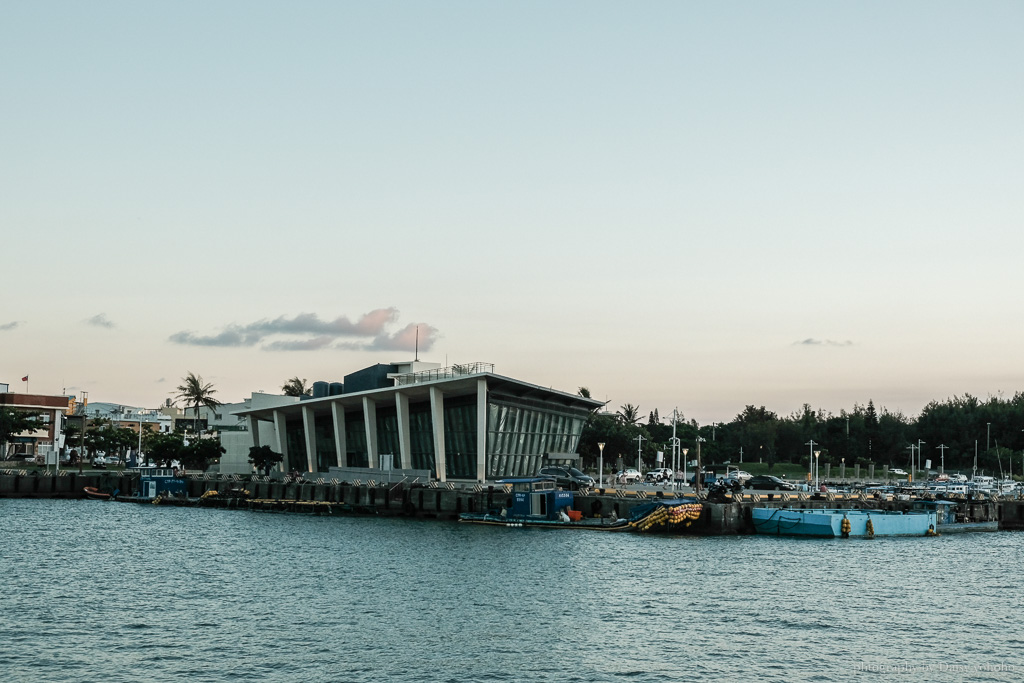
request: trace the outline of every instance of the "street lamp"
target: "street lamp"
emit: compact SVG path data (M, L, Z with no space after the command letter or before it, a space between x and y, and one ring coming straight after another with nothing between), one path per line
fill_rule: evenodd
M701 456L701 443L706 440L698 435L696 439L697 450L696 469L694 481L695 481L695 490L699 493L703 484L703 468Z
M809 470L808 482L814 477L814 460L809 457ZM811 440L804 445L809 445L809 454L814 454L814 445L820 445Z
M638 435L635 440L638 440L638 462L637 471L643 476L642 465L642 444L643 440L647 440L642 435Z
M921 447L922 444L927 443L919 439L918 444L917 454L918 462L918 471L921 467L921 458L922 454Z
M844 481L845 483L845 457L841 458L841 477Z
M687 468L688 464L687 459L689 448L682 448L681 450L683 461L684 485L688 479Z
M814 453L814 484L816 491L819 487L819 475L820 471L819 466L819 458L821 451L817 449Z
M599 456L599 475L598 480L599 486L603 486L603 451L606 444L603 441L598 443L600 453Z

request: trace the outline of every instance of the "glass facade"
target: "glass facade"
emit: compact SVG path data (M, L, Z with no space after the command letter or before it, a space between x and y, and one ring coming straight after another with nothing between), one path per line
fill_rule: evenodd
M286 440L288 456L288 469L291 470L307 471L308 467L304 425L302 418L298 419L286 419Z
M337 465L337 453L335 444L333 420L332 415L315 415L315 427L316 471L326 473L330 467Z
M410 417L411 457L413 469L425 469L430 470L433 476L437 477L434 454L434 437L430 403L410 404Z
M345 413L347 463L349 467L368 467L369 463L363 412Z
M447 478L464 479L475 479L477 450L476 431L477 407L475 395L466 397L446 398L444 402L444 417L446 472Z
M488 479L499 479L504 477L532 475L540 469L543 453L572 453L576 451L586 415L542 408L538 402L503 399L488 402L488 458L486 472Z
M393 454L393 468L399 468L401 463L400 454L400 440L398 428L397 411L395 407L378 407L376 411L377 447L378 455Z

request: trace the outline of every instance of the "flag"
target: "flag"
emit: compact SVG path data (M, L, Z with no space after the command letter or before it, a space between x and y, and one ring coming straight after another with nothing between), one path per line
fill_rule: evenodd
M24 382L26 382L29 380L29 376L27 375L22 378L23 383Z

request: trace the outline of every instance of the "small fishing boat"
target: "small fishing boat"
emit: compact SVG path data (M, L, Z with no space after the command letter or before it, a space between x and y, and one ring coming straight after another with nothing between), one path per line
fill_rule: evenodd
M855 509L803 509L756 507L752 509L752 519L755 532L759 534L834 538L892 536L924 536L936 534L936 512L923 510L906 513L890 511Z
M458 519L462 522L512 527L531 527L598 530L605 531L627 531L632 529L627 519L593 518L584 519L582 512L572 509L574 498L573 492L560 490L554 480L542 477L505 479L497 482L510 488L510 495L503 507L480 513L462 513Z
M83 489L85 497L89 499L98 500L110 500L114 496L110 493L103 492L95 487L88 486Z

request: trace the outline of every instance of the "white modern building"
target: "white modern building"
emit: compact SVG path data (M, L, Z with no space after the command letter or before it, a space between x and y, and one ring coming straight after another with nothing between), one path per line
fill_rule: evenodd
M553 459L576 452L583 426L591 411L602 406L602 402L495 374L492 363L474 363L443 368L436 364L412 361L376 365L346 376L343 383L314 383L314 395L294 404L251 408L237 412L249 421L250 445L267 445L284 456L283 469L327 473L333 468L378 470L391 468L424 471L440 481L455 480L483 482L508 477L534 474L546 458ZM274 437L268 441L267 425L273 425Z

